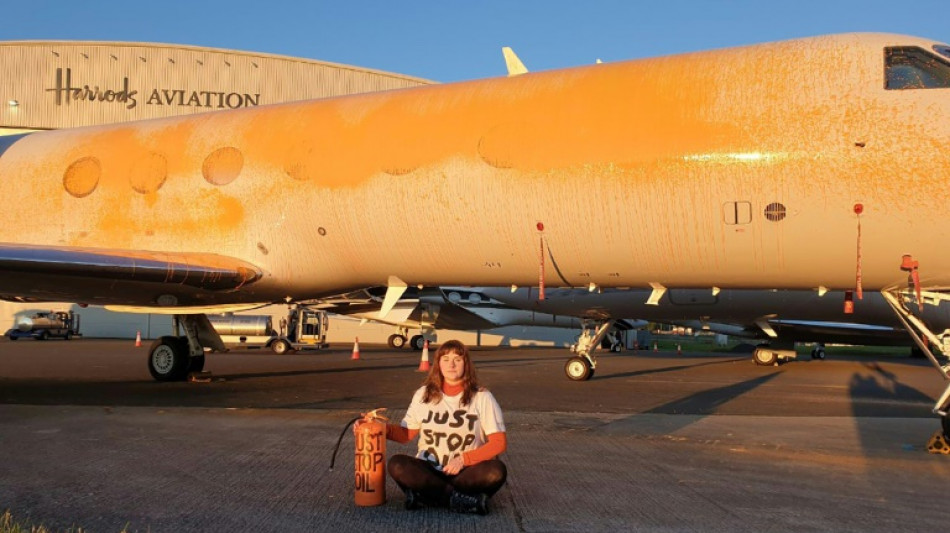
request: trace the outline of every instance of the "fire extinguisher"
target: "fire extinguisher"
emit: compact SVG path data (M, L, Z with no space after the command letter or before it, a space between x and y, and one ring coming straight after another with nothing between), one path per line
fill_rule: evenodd
M389 419L379 413L386 408L378 408L353 419L346 425L337 442L330 465L332 471L340 443L347 430L354 422L362 420L355 433L355 474L354 497L357 506L377 506L386 502L386 423Z

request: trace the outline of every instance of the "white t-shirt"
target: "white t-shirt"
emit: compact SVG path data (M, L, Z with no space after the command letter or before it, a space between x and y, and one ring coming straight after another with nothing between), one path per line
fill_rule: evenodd
M474 394L471 403L466 406L460 406L463 393L453 396L442 395L441 399L434 403L422 403L426 387L421 387L415 393L401 425L411 430L419 430L417 457L435 463L440 469L446 465L451 458L463 452L477 448L487 442L487 435L505 431L501 409L491 393L485 389Z

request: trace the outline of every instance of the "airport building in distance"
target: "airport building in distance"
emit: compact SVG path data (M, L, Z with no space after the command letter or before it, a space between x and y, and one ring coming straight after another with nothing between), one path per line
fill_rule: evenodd
M428 80L400 74L335 63L268 54L179 45L148 43L65 41L0 41L0 137L33 131L87 126L201 113L294 101L404 88L435 83ZM21 303L0 301L0 334L16 325L17 320L37 312L74 310L81 315L81 332L90 337L133 338L139 330L146 339L171 333L170 315L117 313L94 307L83 308L71 303ZM519 327L495 336L459 332L456 337L473 344L518 344L517 337L528 337L531 344L566 344L576 332L556 329L538 336ZM395 328L379 324L360 325L356 320L334 319L329 330L331 340L351 340L358 334L365 342L384 341ZM37 224L69 225L69 220L59 220L56 213L37 213ZM273 315L275 324L286 311L281 305L254 312Z

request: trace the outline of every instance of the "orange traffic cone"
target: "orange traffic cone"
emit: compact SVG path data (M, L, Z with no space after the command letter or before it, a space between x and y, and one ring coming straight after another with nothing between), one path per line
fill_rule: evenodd
M360 353L358 337L356 337L355 340L352 352L351 360L359 360L360 358Z
M425 339L421 357L420 364L417 371L420 372L429 372L430 368L429 357L429 341Z
M135 342L135 347L141 347L142 345L141 332L137 331Z

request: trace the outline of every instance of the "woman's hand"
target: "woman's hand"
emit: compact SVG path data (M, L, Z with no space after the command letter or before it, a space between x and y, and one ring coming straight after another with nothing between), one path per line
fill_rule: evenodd
M443 473L450 475L457 475L464 467L464 460L460 454L452 457L443 469Z

